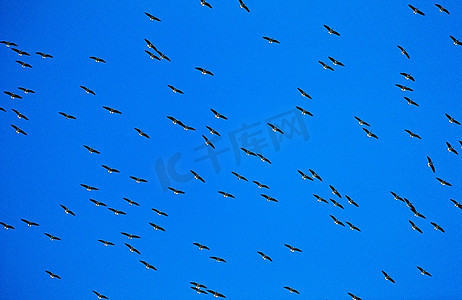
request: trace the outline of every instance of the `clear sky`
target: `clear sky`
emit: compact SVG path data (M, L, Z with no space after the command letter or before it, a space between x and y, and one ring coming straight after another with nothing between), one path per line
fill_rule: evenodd
M0 229L0 299L96 299L93 289L111 299L211 299L211 295L197 295L188 282L197 282L232 299L350 299L349 292L365 299L462 299L462 212L449 199L462 202L462 126L448 122L445 112L462 123L461 94L462 46L454 45L449 35L462 40L462 3L452 0L440 2L451 14L440 13L432 1L245 1L250 13L239 7L238 0L226 1L210 0L212 10L198 1L1 1L0 40L15 42L17 47L0 45L0 89L23 97L15 100L3 93L0 102L1 151L0 160L0 221L15 227L15 231ZM172 61L148 59L146 38ZM426 219L415 217L405 203L394 199L390 191L408 199ZM361 228L361 233L333 223L330 215ZM310 174L312 168L323 180L303 180L297 170ZM166 118L172 116L197 130L186 131ZM240 151L241 146L264 156L271 164ZM209 69L215 76L203 75L194 67ZM425 15L414 14L407 4L417 6ZM31 220L41 226L29 228L21 219ZM435 173L427 166L427 155L434 161ZM36 51L50 53L54 58L42 59ZM214 144L215 150L204 144L203 134ZM197 172L206 182L195 180L189 170ZM121 232L138 235L142 238L129 240ZM430 222L438 223L446 232L435 231ZM147 270L139 260L152 264L157 270ZM110 114L103 106L117 109L123 114ZM271 131L268 122L280 128L284 134ZM80 184L98 187L98 191L86 191ZM150 136L149 140L137 134L135 126ZM67 206L76 216L67 215L59 205ZM162 22L150 21L145 11L159 18ZM36 94L24 94L18 87L30 88ZM116 245L106 247L96 240L108 240ZM289 244L303 251L292 253L284 244ZM359 207L348 204L345 194L355 200ZM324 25L331 27L341 35L330 35ZM378 139L368 138L363 128L369 129ZM260 194L274 197L278 202L267 202ZM411 59L401 54L397 44L406 49ZM290 294L285 285L300 291L300 295ZM302 116L296 105L314 114ZM259 190L253 179L271 188ZM218 191L230 192L235 198L224 198ZM210 108L229 119L216 119ZM336 188L342 197L333 196L329 184ZM130 176L146 179L148 183L136 183ZM153 229L149 222L162 226L166 232ZM61 241L51 241L44 233L60 237ZM442 186L435 177L448 181L452 186ZM330 203L317 202L313 194L323 197ZM166 212L168 217L156 215L152 208ZM397 283L384 280L382 269ZM329 55L345 65L333 66ZM87 94L79 86L90 88L97 95ZM418 134L422 139L411 138L404 130ZM400 73L410 73L416 82L404 78ZM447 151L448 141L460 155ZM263 260L257 250L269 256L274 261ZM15 60L26 62L33 68L23 68ZM371 125L361 127L355 115ZM28 134L16 134L11 123ZM101 165L121 171L109 174ZM127 213L115 216L107 207ZM403 93L395 84L414 89ZM140 206L129 205L123 197L136 201ZM210 256L222 257L227 263L213 261ZM199 250L194 243L206 245L210 250ZM313 98L302 97L297 88L302 89ZM30 120L18 119L13 108ZM82 145L96 149L100 154L90 153ZM245 176L249 181L239 180L231 172ZM176 196L167 187L186 192ZM107 204L98 208L89 198ZM409 219L424 232L412 230ZM334 206L328 199L335 199L344 209ZM417 265L433 276L422 276ZM409 106L404 96L420 104ZM335 69L324 70L318 60ZM125 242L142 254L131 253ZM31 54L19 56L11 48ZM48 277L47 269L62 279ZM66 120L59 112L77 117ZM264 36L280 41L268 44ZM185 93L173 93L168 84ZM222 136L211 135L206 125ZM90 56L106 60L97 64Z

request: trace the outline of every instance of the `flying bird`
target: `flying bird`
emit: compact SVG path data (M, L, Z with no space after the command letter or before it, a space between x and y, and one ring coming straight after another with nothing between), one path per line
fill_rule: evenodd
M334 207L338 207L342 209L344 209L344 207L339 203L335 200L333 199L328 199L333 203Z
M278 132L282 134L284 134L284 132L276 126L270 123L267 123L271 128L273 132Z
M174 93L184 94L184 92L176 88L171 85L168 85L168 86L173 92Z
M259 188L264 188L268 189L270 188L266 185L254 180L253 183L255 183L258 187Z
M417 134L416 134L409 130L405 129L404 131L408 133L409 134L411 138L415 138L413 137L420 139L422 138Z
M22 96L16 94L12 92L6 91L3 92L8 95L8 97L9 95L11 99L16 99L14 98L22 99Z
M396 46L401 50L401 54L405 55L409 60L410 58L410 57L407 51L402 47L398 45Z
M394 196L395 201L396 200L404 201L403 198L398 195L392 191L389 192Z
M134 252L138 254L140 254L140 252L135 248L129 244L127 243L124 244L129 248L130 252Z
M88 88L84 86L79 86L84 90L86 90L84 91L88 94L96 95L95 92Z
M168 61L171 61L170 58L165 55L154 47L155 52L156 51L162 61L164 59Z
M113 212L114 212L115 215L126 215L126 213L122 211L114 209L115 208L109 208L107 209Z
M329 70L334 71L334 69L325 63L321 61L318 61L322 66L324 69L328 69Z
M25 219L22 219L20 220L26 223L28 227L37 226L39 226L39 224Z
M297 252L302 252L302 250L296 247L294 247L288 244L284 244L284 246L286 246L292 253Z
M139 239L140 237L140 236L132 234L127 233L125 232L121 232L121 234L128 237L128 239L132 239L136 238L134 239Z
M247 156L252 155L252 156L256 156L258 155L253 152L245 148L241 148L242 152L243 150Z
M450 201L454 203L455 207L460 208L458 209L462 209L462 204L453 199L449 199L452 200Z
M159 215L159 216L163 216L168 217L168 215L164 212L154 208L151 209Z
M201 290L201 289L194 286L192 286L190 287L198 293L196 294L207 294L207 292L203 290Z
M209 140L208 139L206 136L202 135L203 139L205 140L205 144L213 148L214 150L215 148L215 147L211 141Z
M157 270L154 266L142 260L139 261L147 268L145 269L148 269Z
M263 259L264 260L268 260L272 262L274 261L270 258L270 257L266 255L262 252L261 251L257 251L258 255L259 253Z
M263 39L267 40L270 44L275 43L279 44L281 43L277 40L269 37L264 36Z
M221 297L221 298L225 298L227 297L222 294L218 292L211 290L206 290L216 298Z
M76 117L72 116L74 115L67 114L63 112L59 112L59 114L63 116L67 119L74 119L75 121Z
M322 181L322 179L316 172L311 169L309 169L309 171L312 175L312 178L319 179L317 180Z
M337 65L345 67L344 66L344 64L337 60L329 56L328 59L332 61L333 65L337 66Z
M227 197L231 198L235 198L232 194L222 191L218 191L219 194L223 195L224 198L229 198Z
M427 156L427 160L428 160L427 166L431 168L432 172L435 173L435 169L434 164L430 157Z
M347 198L349 204L353 205L357 207L359 207L359 206L352 198L347 195L344 196Z
M239 7L244 9L248 12L250 12L249 8L247 7L245 3L241 0L239 0L240 5L241 6Z
M229 119L225 116L219 113L215 110L214 109L210 109L213 114L214 114L215 118L220 119L220 118L226 120L227 120Z
M293 288L286 286L284 286L284 289L286 289L291 293L301 294L300 293L300 292Z
M410 209L414 214L415 217L419 217L425 219L427 218L425 216L418 212L417 211L413 205L410 208Z
M94 291L92 292L96 294L95 295L99 298L97 299L108 299L108 297L105 297L107 296L101 294L96 291Z
M16 130L14 131L18 134L20 133L24 135L27 135L27 133L20 128L12 124L10 125Z
M69 209L65 206L61 204L60 205L64 210L66 214L71 214L69 215L75 216L75 213Z
M195 242L192 244L196 246L200 249L198 250L203 250L203 249L207 250L211 250L206 246L196 242Z
M42 52L36 52L36 54L41 56L43 58L41 59L49 58L53 58L53 56L49 54Z
M137 128L134 128L138 133L139 136L145 137L149 139L150 138L149 135Z
M140 206L140 204L125 197L123 197L123 201L124 199L129 205Z
M109 245L114 246L115 244L111 242L99 239L98 241L104 244L104 246L108 246Z
M409 88L409 87L398 84L394 84L401 89L403 91L413 91L413 89Z
M301 93L302 97L305 97L309 99L312 99L312 97L300 88L297 88L297 90Z
M200 0L201 2L201 6L206 6L210 8L212 8L211 4L210 4L204 0Z
M424 13L417 8L409 4L408 6L409 6L410 9L411 7L411 11L412 9L414 14L419 14L423 16L425 15Z
M407 80L415 81L415 80L412 75L407 73L401 72L400 75L405 76L403 77Z
M51 272L47 270L45 272L51 277L49 278L54 278L61 279L61 277L55 274L54 274Z
M43 233L48 237L49 237L51 241L56 240L62 240L60 238L52 235L48 233Z
M307 179L311 181L313 181L313 178L310 176L309 176L300 170L297 170L300 175L301 175L303 180L307 180Z
M209 75L213 76L215 75L211 72L203 68L199 67L195 67L195 69L200 71L202 75Z
M426 275L430 277L432 277L432 275L428 272L422 268L418 266L417 265L417 269L420 271L421 275Z
M378 137L373 133L367 129L366 128L362 128L366 133L368 137L370 137L378 139Z
M386 272L382 270L382 274L385 276L385 280L389 281L393 283L395 283L395 282Z
M208 126L204 126L209 130L210 134L214 135L221 136L217 131L212 128Z
M92 199L88 199L95 204L97 206L102 206L106 207L107 205L105 203Z
M295 107L303 114L301 115L307 115L312 116L314 115L310 112L298 106Z
M448 10L441 5L439 4L435 4L435 6L440 10L438 11L443 12L449 15L450 14Z
M14 46L17 47L17 44L13 43L14 42L4 41L0 41L1 44L5 44L6 47Z
M22 91L26 94L32 93L31 94L35 93L35 91L22 87L18 87L18 89Z
M328 30L329 35L330 34L333 34L339 36L341 35L336 31L334 30L330 27L326 25L323 26Z
M450 123L455 123L453 124L461 125L460 122L459 122L449 115L450 114L445 113L445 115L448 119Z
M109 166L103 165L101 166L109 172L107 173L120 173L120 171L116 169L108 167Z
M172 191L173 193L177 195L180 194L185 194L185 192L181 190L176 189L172 187L168 187L168 189Z
M146 43L148 48L156 50L156 48L148 39L144 39Z
M3 222L0 222L0 223L6 230L11 229L15 230L14 229L16 228L11 225L7 224Z
M315 194L312 195L318 200L316 201L321 202L327 203L329 202L325 199Z
M340 225L344 227L346 226L340 221L333 216L331 214L330 216L333 220L336 225Z
M440 178L436 177L436 179L442 184L440 185L451 186L453 185L448 182Z
M340 198L342 198L339 192L331 185L329 185L330 189L331 187L332 193L333 194L339 197Z
M20 56L26 55L24 56L30 56L30 54L28 52L22 51L16 48L12 48L11 50L12 50L18 54Z
M205 285L194 282L190 282L190 284L199 289L203 288L206 289L208 288L205 286Z
M14 109L11 110L16 113L17 117L20 119L29 120L27 117L16 110Z
M271 161L262 155L257 153L256 155L259 157L262 162L267 162L267 163L271 164Z
M151 52L147 50L144 51L149 55L150 60L151 59L156 59L160 61L161 59L157 56Z
M438 230L444 233L445 233L445 230L439 225L433 222L429 222L433 225L434 229L434 230Z
M133 176L129 176L130 178L136 181L136 183L147 183L147 180Z
M352 300L363 300L361 298L353 294L348 292L348 294L351 298L352 296Z
M423 233L421 229L411 221L409 219L409 223L411 224L413 230L420 232L418 233Z
M447 150L450 152L452 152L457 155L458 155L458 152L453 148L449 142L446 142L447 148L448 146Z
M205 182L205 181L199 174L198 175L195 171L191 170L190 171L193 175L195 179L202 181L204 184Z
M408 105L420 106L418 105L420 104L418 104L411 99L407 97L405 97L403 98L407 101Z
M24 62L20 61L17 60L16 62L20 64L21 64L22 68L27 68L25 67L32 68L32 66L31 65Z
M226 260L222 258L214 256L210 256L210 258L218 262L225 262L226 264Z
M265 194L261 194L261 196L267 200L268 202L272 201L273 202L278 202L278 200L272 197Z
M450 35L450 37L452 40L454 44L455 45L457 46L458 45L462 46L462 42L457 39L453 36Z
M246 178L243 176L233 171L231 173L236 176L237 179L240 180L248 181L247 178Z
M353 117L358 121L358 123L361 125L370 126L370 124L364 121L358 117L356 116Z
M148 223L154 228L152 229L163 231L165 232L165 229L162 227L158 225L151 222Z
M103 106L103 108L107 110L107 112L108 110L110 114L115 114L113 113L118 114L123 114L118 110L107 106Z
M359 232L362 231L357 227L355 226L351 223L347 221L348 222L346 222L350 229L351 230L355 231L353 230L355 230Z
M92 56L88 57L98 63L100 62L105 63L107 62L103 59L98 57Z
M83 145L83 147L87 149L89 151L90 155L91 153L100 154L100 152L95 149L90 147L86 145Z
M158 18L147 12L145 12L145 15L149 17L150 21L156 21L160 22L162 21Z

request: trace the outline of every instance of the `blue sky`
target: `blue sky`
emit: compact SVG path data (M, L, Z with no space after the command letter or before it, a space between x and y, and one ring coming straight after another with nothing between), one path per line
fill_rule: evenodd
M0 120L2 140L0 199L0 221L14 226L16 230L0 230L0 299L93 299L95 290L111 299L192 299L211 295L198 295L189 287L192 280L234 299L349 299L348 291L364 299L460 299L462 211L454 206L450 199L462 202L461 173L461 126L448 123L445 112L462 122L460 99L461 47L453 45L450 34L462 41L462 5L455 0L442 3L452 14L440 13L433 3L413 2L426 16L414 15L407 1L354 3L342 1L245 1L251 13L239 8L239 1L209 1L213 8L202 7L198 1L139 1L135 3L32 1L2 1L1 40L16 42L18 49L32 54L20 57L5 45L0 45L1 89L21 95L23 99L12 99L2 93ZM145 38L151 42L172 61L149 60ZM394 200L390 190L410 200L427 219L416 218L403 202ZM303 181L297 170L307 171L313 168L324 181ZM368 138L353 116L366 120L379 139ZM271 164L243 155L240 146L259 152L270 160ZM329 214L360 227L361 233L334 224ZM344 63L346 67L334 66L334 71L324 70L318 60L331 64L328 55ZM88 199L93 198L127 214L116 216L104 207L97 207ZM337 200L345 209L316 201L312 194ZM166 118L174 117L197 130L186 131ZM273 133L265 123L269 121L283 129L284 135ZM29 229L20 219L36 221L41 226ZM214 76L204 76L194 67L202 67L214 72ZM190 168L203 176L205 183L192 179ZM437 167L435 175L426 165L428 155ZM120 231L142 236L140 240L128 240ZM110 115L102 106L120 109L121 115ZM210 108L224 114L229 120L215 119ZM203 134L215 144L215 151L204 145ZM119 174L108 174L102 164L121 170ZM301 253L290 253L284 243L303 249ZM435 232L430 222L439 223L447 233ZM53 59L41 59L35 51L52 53ZM204 126L210 126L221 134L221 139L211 135ZM314 116L302 116L294 107L301 106ZM139 260L146 260L158 270L146 270ZM340 36L328 35L325 24L340 32ZM192 242L205 243L211 250L198 250ZM275 197L279 203L267 203L261 193ZM98 191L87 192L80 183L99 187ZM145 11L159 17L162 22L150 22ZM418 133L423 139L411 139L404 129ZM345 194L360 204L358 208L346 203ZM150 135L150 140L137 135L135 126ZM268 185L270 190L258 189L252 179ZM296 88L303 88L313 99L302 98ZM28 135L17 135L11 124L21 127ZM176 196L165 187L170 186L186 192ZM66 215L59 204L69 207L77 216ZM402 92L395 84L410 86L414 92ZM435 177L446 179L453 187L439 185ZM164 227L166 232L154 231L149 221ZM414 100L420 107L406 105L404 95ZM460 155L448 152L445 142L450 142ZM422 229L423 235L411 229L409 219ZM406 81L400 73L411 73L416 82ZM124 242L133 245L141 254L130 253ZM385 281L381 271L386 271L397 283ZM17 119L12 108L27 116L29 120ZM149 182L138 184L128 176L142 177ZM295 287L301 295L290 294L283 286ZM262 36L276 38L281 44L269 44ZM25 95L17 87L30 88L37 93ZM83 144L97 149L101 154L89 154ZM116 246L104 247L97 239L112 241ZM415 266L421 266L433 276L422 276ZM171 93L168 84L182 90L184 95ZM244 175L249 181L238 181L231 171ZM93 62L88 56L102 57L107 64ZM141 206L129 206L122 197L137 201ZM60 237L61 241L49 241L44 232ZM22 68L15 60L27 61L33 68ZM330 184L342 194L341 199L331 194ZM411 58L401 55L397 45L405 47ZM45 269L61 276L61 280L49 278ZM264 261L256 251L269 255L274 262ZM79 86L91 88L97 95L87 95ZM221 197L219 190L234 194L234 199ZM168 217L158 216L150 208L166 211ZM57 112L72 114L77 120L67 120ZM223 257L227 263L216 263L209 256ZM218 154L214 163L209 153Z

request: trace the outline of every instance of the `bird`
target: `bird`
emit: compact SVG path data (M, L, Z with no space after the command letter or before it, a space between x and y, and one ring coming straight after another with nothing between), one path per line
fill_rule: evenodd
M171 116L167 116L167 118L173 122L173 124L178 124L182 123L181 121Z
M27 135L27 133L20 128L12 124L11 125L15 130L17 134L22 133L20 134Z
M462 209L462 204L453 199L449 199L452 200L450 201L454 203L455 207L460 208L458 209Z
M261 154L257 154L259 153L255 154L259 157L262 162L266 162L270 164L271 164L271 161L265 157Z
M195 242L192 244L196 246L200 249L198 250L203 250L203 249L207 250L211 250L205 245L203 245L199 243Z
M271 262L273 262L273 260L268 256L262 252L261 251L257 251L258 255L259 253L263 259L263 260L267 260Z
M14 109L11 110L16 113L17 117L20 119L29 120L27 117L16 110Z
M239 7L244 9L248 12L250 12L249 8L247 7L245 3L241 0L239 0L240 5L241 6Z
M247 156L252 155L252 156L256 156L258 155L253 152L245 148L240 148L241 150L245 152Z
M452 152L457 155L458 155L458 152L453 148L449 142L446 142L447 148L448 146L447 150L450 152Z
M90 155L91 153L100 154L100 152L93 148L86 145L83 145L83 147L87 149L89 151Z
M316 172L311 169L309 169L309 171L312 175L312 178L315 178L319 180L320 181L322 181L322 179Z
M208 126L204 126L209 130L210 134L214 135L221 136L217 131L212 128Z
M284 244L284 246L286 246L292 253L297 252L302 252L302 250L296 247L294 247L288 244Z
M203 290L201 290L201 289L194 286L192 286L190 287L198 293L196 294L207 294L207 292Z
M126 213L122 211L114 209L115 208L109 208L107 209L113 212L114 212L115 215L126 215Z
M333 216L331 214L330 216L333 220L336 225L340 225L344 227L346 226L340 221Z
M430 277L432 277L432 275L428 272L422 268L418 266L417 265L417 269L420 271L421 275L426 275Z
M438 11L443 12L449 15L450 14L448 10L441 5L439 4L435 4L435 6L440 10Z
M221 298L225 298L227 297L222 294L218 292L211 290L206 290L216 298L221 297ZM204 0L200 0L202 1Z
M0 223L6 230L11 229L15 230L14 229L16 228L11 225L7 224L3 222L0 222Z
M92 56L88 57L98 63L99 62L105 63L107 62L103 59L98 57Z
M165 229L162 227L151 222L148 223L156 230L164 231L165 233Z
M273 132L278 132L282 134L284 134L284 132L276 126L270 123L267 123L271 128Z
M233 171L231 173L236 176L237 179L240 180L248 181L247 178L246 178L243 176Z
M332 193L333 194L339 197L340 198L342 198L339 192L331 185L329 185L330 189L331 187Z
M160 216L162 216L169 217L167 216L169 215L164 212L154 208L151 209L155 212Z
M8 47L12 46L17 47L17 44L13 43L14 42L4 41L0 41L1 44L5 44L6 47Z
M18 89L22 91L26 94L27 94L31 93L32 94L36 92L34 91L33 90L22 87L18 87Z
M301 175L303 180L309 179L307 180L313 181L313 178L310 176L309 176L300 170L297 170L300 175Z
M75 216L75 213L69 209L65 206L61 204L60 205L64 210L66 214L71 214L69 215Z
M316 201L321 202L327 203L329 202L325 199L315 194L312 195L318 200Z
M0 111L6 112L6 110L2 107L0 107Z
M368 137L370 137L378 139L377 135L376 135L367 129L366 128L362 128L366 133Z
M359 207L359 206L352 198L347 195L344 196L347 198L349 204L353 205L357 207Z
M445 233L445 230L439 225L433 222L429 222L433 225L434 229L434 230L438 230L444 233Z
M409 87L398 84L394 84L401 89L403 91L413 91L413 89L409 88Z
M59 114L63 116L67 119L74 119L75 121L76 117L72 116L74 115L67 114L63 112L59 112Z
M361 125L370 126L370 124L368 123L356 116L353 117L358 121L358 123Z
M123 197L123 201L124 200L130 205L140 206L140 204L125 197Z
M148 39L144 39L147 44L147 47L152 49L156 50L156 48Z
M147 50L144 51L149 55L150 60L151 59L156 59L160 61L161 59L153 53Z
M22 96L16 94L12 92L6 91L3 92L8 95L9 95L11 99L16 99L14 98L22 99Z
M23 51L22 51L16 48L12 48L11 50L12 50L17 53L18 53L19 56L24 56L22 55L29 56L31 55L27 52Z
M168 61L171 61L170 58L165 55L154 47L155 52L156 51L162 61L164 59Z
M269 186L266 185L254 180L253 183L255 183L258 187L259 188L264 188L269 189Z
M355 226L351 223L347 221L346 222L348 226L349 226L350 230L355 230L359 232L361 231L359 228Z
M22 219L20 220L26 223L28 227L37 226L39 226L39 224L25 219Z
M95 295L99 298L97 299L108 299L108 297L105 297L107 296L101 294L96 291L94 291L92 292L96 294Z
M445 115L448 119L450 123L455 123L453 124L461 125L460 122L459 122L449 115L450 114L445 113Z
M88 88L84 86L79 86L84 90L86 90L84 91L88 94L96 95L95 92Z
M210 8L212 8L211 4L210 4L204 0L200 0L201 2L201 6L206 6Z
M138 133L139 136L145 137L149 139L150 138L149 135L137 128L134 128Z
M389 281L393 283L395 283L395 282L386 272L382 270L382 274L385 276L385 280Z
M130 178L136 181L136 183L147 183L147 180L143 179L144 178L140 178L133 176L129 176Z
M303 114L301 115L307 115L312 116L314 115L310 112L298 106L295 107Z
M185 194L185 192L181 190L176 189L172 187L168 187L168 189L172 191L173 193L177 195L180 194Z
M279 44L281 43L277 40L269 37L264 36L263 39L267 40L270 44L275 43Z
M462 46L462 42L455 38L454 36L450 35L451 40L452 38L453 44L457 46L458 45Z
M418 104L411 99L407 97L405 97L403 98L407 101L408 105L420 106L418 105L420 104Z
M206 289L208 288L204 285L199 283L194 282L190 282L190 284L199 289L203 288Z
M344 209L344 207L339 203L335 200L333 199L328 199L333 203L334 207L338 207L342 209Z
M392 191L389 192L394 196L395 201L396 200L404 201L403 198L398 195Z
M353 294L348 292L348 294L351 298L352 296L352 300L363 300L361 298Z
M401 72L400 75L405 76L403 77L407 80L415 81L415 80L412 75L407 73Z
M332 28L327 25L324 25L324 26L328 31L329 34L333 34L339 36L341 35L336 31L332 29Z
M409 219L409 223L411 224L413 230L420 232L418 233L423 233L421 229L411 221Z
M120 171L116 169L108 167L109 166L103 165L101 166L109 172L107 173L120 173Z
M401 54L405 55L409 60L410 58L410 57L407 51L402 47L398 45L396 46L401 50Z
M138 254L140 254L140 252L135 248L129 244L127 243L124 244L129 248L130 252L134 252Z
M125 232L121 232L121 234L128 237L128 239L132 239L136 238L134 239L139 239L140 237L140 236L132 234L127 233Z
M145 12L145 15L149 17L150 21L156 21L160 22L162 21L158 18L147 12Z
M56 240L62 240L60 238L52 235L48 233L43 233L48 237L49 237L51 241Z
M50 271L46 270L45 272L51 277L49 278L54 278L61 279L61 277L55 274L54 274Z
M284 289L286 289L291 293L301 294L300 293L300 292L293 288L286 286L284 286Z
M297 90L301 93L302 97L305 97L309 99L312 99L312 97L300 88L297 88Z
M88 199L92 202L95 203L96 206L107 206L105 203L101 202L98 201L93 199Z
M424 13L417 8L409 4L408 6L409 6L410 9L411 7L411 11L412 9L414 14L419 14L423 16L425 15Z
M261 196L267 200L268 202L272 201L273 202L278 202L278 200L272 197L265 194L261 194Z
M427 166L431 168L432 172L435 173L435 168L433 162L430 157L427 156L427 160L428 160Z
M184 94L184 92L176 88L171 85L168 85L168 86L173 92L174 93Z
M98 241L104 244L104 246L108 246L109 245L114 246L115 244L111 242L99 239Z
M146 268L147 269L157 270L154 266L146 262L147 261L140 260L140 261Z
M204 184L205 182L205 181L199 174L198 175L195 171L191 170L190 171L193 175L195 179L202 181Z
M215 110L214 109L210 109L213 114L214 114L215 118L220 119L228 120L229 119L225 116L219 113Z
M324 69L328 69L329 70L334 71L334 69L325 63L321 61L318 61L322 66Z
M42 52L36 52L36 54L41 56L43 58L41 59L49 58L53 58L53 56L49 54Z
M440 185L451 186L453 185L448 182L440 178L436 177L436 179L442 184Z
M20 64L21 64L22 68L27 68L25 67L32 68L32 66L31 65L24 62L20 61L17 60L16 62Z
M415 138L413 137L420 139L422 138L417 134L416 134L409 130L405 129L404 131L408 133L409 134L411 138Z
M344 67L345 65L339 61L329 56L328 59L332 61L333 65L338 66L336 65L342 66Z
M215 148L215 147L211 141L209 140L208 139L206 136L202 135L203 139L205 140L205 144L213 148L214 150Z
M218 262L225 262L226 264L226 260L222 258L214 256L210 256L210 258Z
M180 125L183 129L187 131L188 130L196 131L195 130L195 128L188 126L184 124L180 121L178 121L178 125Z
M113 113L118 114L123 114L118 110L107 106L103 106L104 109L108 110L110 114L115 114Z
M214 74L212 72L200 67L195 67L195 69L200 71L202 74L203 75L209 75L214 76Z
M234 195L231 194L223 191L218 191L219 194L223 195L224 198L229 198L227 197L231 198L235 198Z

